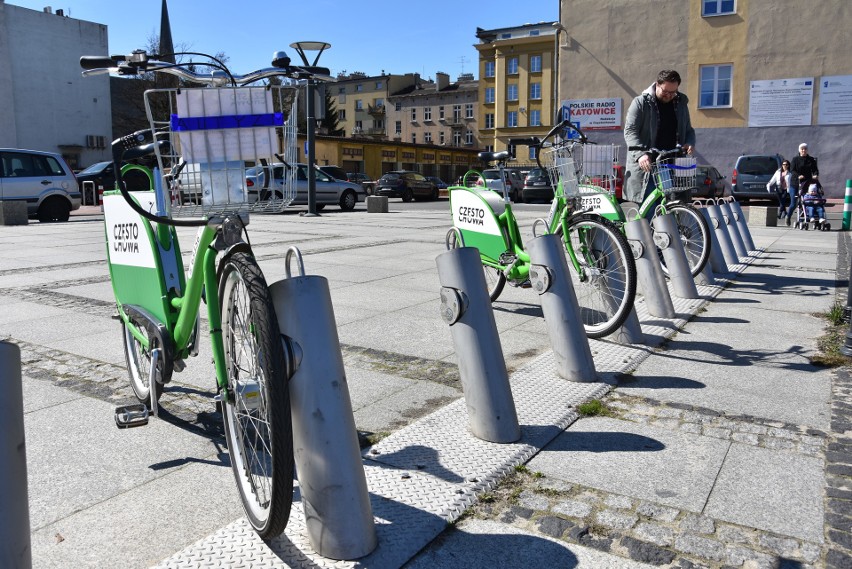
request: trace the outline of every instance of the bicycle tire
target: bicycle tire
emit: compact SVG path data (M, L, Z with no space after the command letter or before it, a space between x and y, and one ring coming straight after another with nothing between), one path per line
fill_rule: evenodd
M637 281L635 263L632 251L624 235L613 222L594 214L580 214L568 219L568 241L563 240L563 247L580 310L580 314L587 336L591 338L600 338L611 334L623 324L633 308ZM580 273L575 268L567 248L571 246L580 265ZM563 227L557 228L557 234L562 235Z
M225 433L233 471L247 518L260 537L266 539L280 535L287 526L293 497L293 449L288 380L290 376L289 363L285 354L276 317L265 279L254 258L245 252L237 252L225 259L219 283L223 338L227 375L228 402L222 409Z
M701 273L709 259L711 243L710 227L700 212L690 205L686 204L672 204L666 206L667 212L674 215L681 241L684 249L691 274L694 278ZM657 250L663 271L668 276L668 271L661 250Z
M487 292L491 301L494 302L498 299L504 288L507 280L505 274L500 270L487 264L483 263L483 271L485 279ZM447 233L446 240L446 246L448 250L458 248L457 238L456 230L452 229Z
M150 386L151 350L156 348L156 340L148 330L145 324L137 325L138 329L149 341L149 348L145 349L141 343L134 337L126 323L121 321L126 365L130 381L131 388L136 398L150 410L151 406ZM158 362L157 376L154 381L155 401L159 401L163 393L164 383L170 379L171 371L165 367L163 357Z

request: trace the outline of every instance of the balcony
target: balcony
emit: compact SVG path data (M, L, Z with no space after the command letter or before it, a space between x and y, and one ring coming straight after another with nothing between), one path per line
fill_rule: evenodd
M378 105L374 106L372 105L368 105L367 112L372 115L378 115L383 116L385 113L385 105Z

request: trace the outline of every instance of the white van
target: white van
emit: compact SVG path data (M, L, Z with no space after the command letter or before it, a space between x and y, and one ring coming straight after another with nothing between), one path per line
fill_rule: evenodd
M75 176L60 154L29 150L0 148L0 201L26 201L29 216L34 217L43 222L67 221L72 210L80 209L81 203L81 195Z

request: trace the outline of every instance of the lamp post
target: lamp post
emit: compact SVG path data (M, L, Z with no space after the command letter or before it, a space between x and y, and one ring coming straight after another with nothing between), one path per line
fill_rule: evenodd
M306 95L307 99L306 112L308 179L308 216L318 216L316 209L316 178L314 166L315 160L315 130L316 126L314 92L314 82L309 76L306 80ZM290 47L296 50L306 67L316 67L322 52L331 47L330 43L315 41L301 41L292 43ZM309 63L305 51L318 51L313 63Z
M553 80L554 118L554 125L558 124L561 119L560 115L561 111L561 103L559 99L559 75L560 53L560 33L563 31L567 32L567 29L559 22L555 22L551 25L555 28L554 57L554 76Z

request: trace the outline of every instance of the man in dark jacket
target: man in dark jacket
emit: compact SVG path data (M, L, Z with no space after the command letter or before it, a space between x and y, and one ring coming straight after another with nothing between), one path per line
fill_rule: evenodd
M641 150L629 150L630 147L639 146L664 150L671 150L679 143L688 154L692 154L695 143L695 132L691 124L688 106L688 98L678 90L681 82L679 72L672 70L664 70L659 73L656 82L633 100L627 113L624 131L625 140L628 147L627 174L624 189L624 198L640 204L653 185L647 186L643 185L644 173L650 171L652 163L650 154Z
M794 157L791 163L791 169L794 175L798 177L799 189L806 190L812 182L818 179L818 174L817 159L808 154L808 146L806 142L799 145L799 156Z

